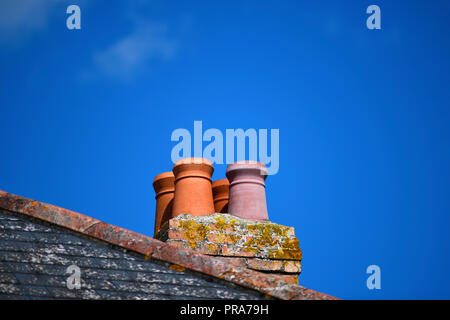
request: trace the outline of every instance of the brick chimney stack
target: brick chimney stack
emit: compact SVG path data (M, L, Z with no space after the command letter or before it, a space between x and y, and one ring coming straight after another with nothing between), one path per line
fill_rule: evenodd
M219 256L229 260L241 266L258 271L280 275L284 277L286 282L293 283L298 283L298 276L301 271L302 252L299 248L299 242L294 233L294 228L273 223L269 221L255 221L242 219L228 214L215 213L210 215L198 216L192 216L188 214L179 215L162 226L156 238L178 247L195 250L206 255Z
M227 173L229 185L220 180L211 185L212 164L207 160L195 161L201 158L179 160L174 166L175 183L174 202L172 213L169 220L161 221L161 227L154 237L177 247L195 250L203 254L222 257L239 266L262 272L280 275L289 283L298 283L298 276L301 271L301 265L302 253L299 247L299 242L294 233L294 228L277 224L269 221L267 210L265 194L265 165L255 162L239 162L228 166ZM215 209L213 204L221 208L221 213L212 213ZM229 204L223 202L228 197L225 187L229 187ZM227 208L231 214L224 212L223 208Z

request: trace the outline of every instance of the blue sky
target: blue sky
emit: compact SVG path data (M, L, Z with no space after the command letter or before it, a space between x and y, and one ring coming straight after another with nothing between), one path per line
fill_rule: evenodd
M303 269L299 284L345 299L449 299L450 239L450 165L450 44L450 6L447 1L172 1L123 1L7 0L0 3L0 110L2 146L0 156L0 189L77 211L110 223L152 236L155 204L152 182L156 174L171 170L171 132L179 127L193 131L193 120L202 120L204 129L280 129L280 171L268 177L266 190L270 220L295 227L303 254ZM79 4L82 15L81 30L67 30L66 24L68 4ZM368 30L366 9L371 3L381 7L381 30ZM368 290L366 268L374 264L381 267L381 290ZM226 165L215 165L214 179L224 178Z

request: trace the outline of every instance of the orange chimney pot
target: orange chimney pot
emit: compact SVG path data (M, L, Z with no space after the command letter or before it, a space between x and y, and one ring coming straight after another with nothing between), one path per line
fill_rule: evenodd
M181 214L189 214L193 216L200 216L215 213L212 190L211 179L214 169L211 161L203 158L184 158L176 162L172 170L175 178L175 191L172 212L172 217L175 217Z
M172 217L172 209L174 194L175 187L174 186L174 176L172 172L166 172L160 174L156 176L154 180L153 185L156 195L156 204L155 223L154 234L156 235L162 225Z
M214 202L215 212L220 213L226 213L228 212L229 190L229 183L228 179L219 179L221 180L217 180L212 183L213 199Z

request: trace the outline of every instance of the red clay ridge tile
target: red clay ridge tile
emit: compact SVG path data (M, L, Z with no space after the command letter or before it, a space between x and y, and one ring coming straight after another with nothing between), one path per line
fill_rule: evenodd
M335 298L297 285L285 283L281 276L271 275L247 269L222 258L213 257L201 254L192 250L176 247L147 236L112 225L76 212L11 194L0 190L0 209L6 210L23 214L84 234L144 255L146 260L151 258L171 263L173 268L180 270L186 268L228 281L238 285L262 292L268 297L290 300L313 299L337 299Z

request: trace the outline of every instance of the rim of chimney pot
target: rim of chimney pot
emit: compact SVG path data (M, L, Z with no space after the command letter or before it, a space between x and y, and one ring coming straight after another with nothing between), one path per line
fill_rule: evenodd
M154 178L153 185L156 194L155 198L157 198L162 195L168 193L174 192L175 188L174 187L174 182L175 180L174 175L172 171L168 171L170 172L166 172L159 174Z
M230 182L230 186L241 183L252 183L259 184L265 187L265 181L268 175L268 171L265 164L257 161L238 161L227 166L226 172L226 176ZM237 172L241 172L244 171L248 174L240 175L236 175ZM255 181L254 179L251 179L255 177L260 177L259 181ZM244 178L247 176L253 177L249 179Z
M175 163L172 170L175 178L175 182L176 182L184 178L191 177L197 177L206 179L212 182L211 177L214 171L213 165L211 161L204 158L193 157L189 158L184 158L177 161Z

